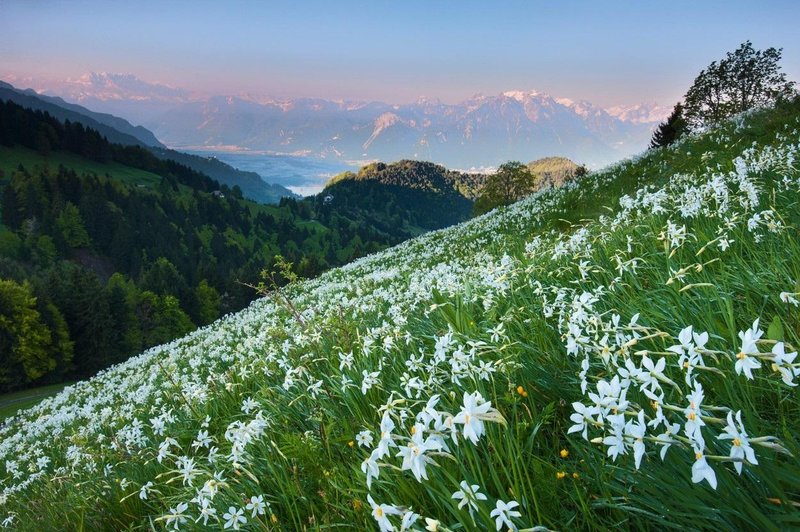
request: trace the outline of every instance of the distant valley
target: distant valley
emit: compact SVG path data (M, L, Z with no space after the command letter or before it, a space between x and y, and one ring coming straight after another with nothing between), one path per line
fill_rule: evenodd
M266 182L284 187L301 196L306 196L319 193L329 179L335 175L348 170L354 170L358 168L336 160L297 156L265 154L261 152L218 150L211 148L200 150L189 148L180 148L180 151L204 157L213 157L224 163L243 171L256 173Z

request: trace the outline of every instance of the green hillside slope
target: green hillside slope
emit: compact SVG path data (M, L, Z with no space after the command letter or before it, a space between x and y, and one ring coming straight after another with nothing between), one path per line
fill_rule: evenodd
M564 157L547 157L532 161L527 164L528 169L537 177L537 189L546 186L561 186L566 181L573 178L578 174L585 173L586 169L580 166L569 159Z
M654 151L454 227L433 232L277 292L182 339L152 349L13 418L0 432L0 483L6 523L24 531L61 528L112 529L394 529L437 530L562 529L788 529L800 527L800 419L795 352L800 343L799 284L800 101L773 110L750 113L704 135L689 137L669 150Z
M60 165L69 168L79 174L92 173L100 176L111 175L116 179L128 184L152 187L161 181L161 176L151 172L128 166L112 161L101 162L85 158L73 153L61 151L48 153L46 156L34 150L17 145L12 147L6 146L0 146L0 169L4 176L9 176L21 166L34 172L56 170Z

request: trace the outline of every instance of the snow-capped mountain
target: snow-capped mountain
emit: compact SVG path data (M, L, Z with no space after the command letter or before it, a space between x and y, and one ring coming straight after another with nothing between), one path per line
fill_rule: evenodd
M653 126L669 113L669 109L651 103L605 109L588 102L557 98L538 91L507 91L497 95L478 95L456 104L446 104L434 99L422 99L410 104L396 105L380 102L338 101L308 98L280 100L250 95L206 97L163 85L144 82L134 76L102 73L84 76L76 80L49 88L47 92L105 112L113 112L151 129L162 142L175 147L208 147L221 146L275 153L304 155L352 161L377 160L391 161L406 158L428 160L456 168L496 166L507 160L529 160L552 155L561 155L591 166L600 166L646 148Z
M608 114L623 121L640 124L644 123L648 124L659 123L665 120L672 111L672 107L663 106L653 103L640 104L625 106L616 106L606 109Z
M132 74L122 74L102 72L93 72L74 79L46 83L46 88L37 91L47 95L58 96L68 101L82 105L97 111L123 116L139 124L154 118L179 104L189 101L192 97L191 92L183 89L171 87L165 84L145 82Z
M646 148L653 124L641 118L635 122L622 120L589 103L556 99L542 92L509 91L495 96L477 96L458 104L444 104L435 100L421 100L411 104L393 105L380 102L360 103L305 99L257 102L237 97L213 97L207 100L183 103L146 124L166 144L178 146L197 146L232 145L247 149L335 158L345 160L395 160L406 158L428 160L458 168L494 166L511 159L526 160L557 154L594 166L605 164Z

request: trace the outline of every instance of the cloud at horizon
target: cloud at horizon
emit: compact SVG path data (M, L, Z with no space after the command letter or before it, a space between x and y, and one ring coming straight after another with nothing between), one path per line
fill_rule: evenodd
M8 1L0 4L0 75L49 80L73 79L91 71L128 72L142 79L202 93L231 94L251 93L279 97L312 97L409 102L426 95L452 104L476 93L496 94L511 89L538 89L556 96L588 100L604 106L652 101L669 106L680 98L699 70L750 38L757 48L784 47L783 67L791 79L800 78L800 36L795 27L800 5L789 1L758 3L740 1L695 3L683 1L660 6L618 1L609 6L587 1L483 3L467 2L452 6L414 1L401 5L309 2L300 6L287 2L171 2L164 4L148 1L132 3L77 1Z

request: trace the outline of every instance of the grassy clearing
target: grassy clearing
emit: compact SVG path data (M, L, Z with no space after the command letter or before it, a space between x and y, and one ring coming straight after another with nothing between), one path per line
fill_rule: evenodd
M56 394L72 383L61 383L59 384L39 387L11 393L0 395L0 421L14 415L20 410L26 409L34 406L46 398Z
M447 230L438 231L295 285L175 342L150 350L19 415L0 434L0 469L8 524L24 530L52 529L67 523L101 529L239 528L273 530L352 528L468 530L544 527L552 529L790 529L800 527L800 399L794 383L800 375L800 364L792 355L800 344L800 202L800 132L800 102L732 121L723 128L602 171L559 190L547 190L517 204Z
M45 156L33 150L18 146L14 147L0 146L0 168L6 176L10 176L13 171L21 164L31 172L41 169L57 169L59 165L72 169L78 174L93 173L101 177L107 174L118 180L131 185L142 185L146 187L153 187L161 182L161 177L155 174L123 165L115 162L103 163L89 160L69 152L53 152Z

